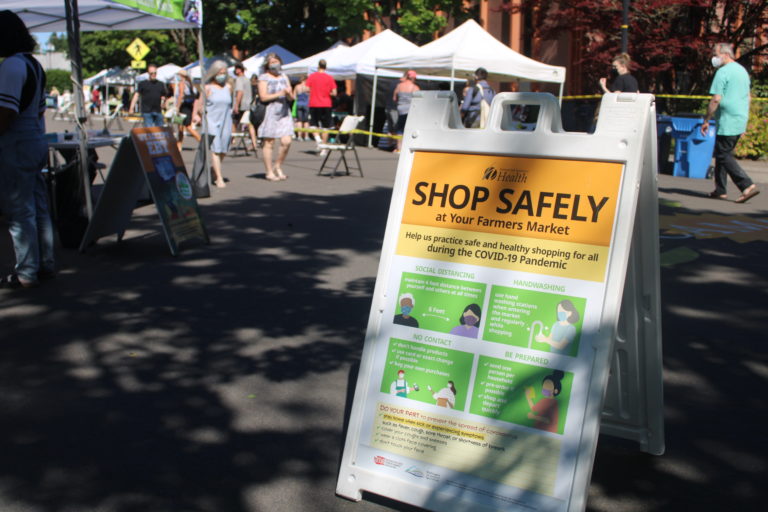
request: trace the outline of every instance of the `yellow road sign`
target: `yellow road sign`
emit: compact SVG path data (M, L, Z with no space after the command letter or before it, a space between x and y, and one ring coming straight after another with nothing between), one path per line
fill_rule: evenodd
M131 56L137 61L141 61L150 51L150 49L141 39L137 37L130 43L126 49L127 53Z
M131 67L137 69L145 69L147 66L147 62L143 60L132 60L131 63Z

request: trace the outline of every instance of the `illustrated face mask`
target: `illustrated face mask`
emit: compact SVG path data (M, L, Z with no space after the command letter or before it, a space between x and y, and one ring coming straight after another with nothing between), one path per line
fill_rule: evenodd
M542 395L545 397L552 397L553 395L553 391L548 389L542 389Z
M475 316L471 315L466 315L462 318L464 318L464 322L466 325L473 326L478 322L478 320Z
M568 318L568 313L563 311L560 312L558 312L557 315L558 321L564 321Z
M401 309L402 314L405 315L409 315L412 310L412 307L410 306L402 306Z

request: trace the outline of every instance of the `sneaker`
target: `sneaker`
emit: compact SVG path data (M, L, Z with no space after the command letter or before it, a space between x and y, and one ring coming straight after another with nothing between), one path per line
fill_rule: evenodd
M326 156L328 154L328 150L326 149L324 149L320 151L319 156Z

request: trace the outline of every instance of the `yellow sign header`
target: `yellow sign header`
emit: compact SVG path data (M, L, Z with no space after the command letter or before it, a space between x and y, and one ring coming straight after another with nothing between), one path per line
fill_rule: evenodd
M418 225L601 246L610 245L623 165L616 163L441 153L416 152L403 213L403 224Z

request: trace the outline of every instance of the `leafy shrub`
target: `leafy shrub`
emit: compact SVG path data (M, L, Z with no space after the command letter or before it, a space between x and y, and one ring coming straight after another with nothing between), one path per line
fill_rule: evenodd
M60 69L50 69L46 71L46 88L50 91L54 86L62 93L66 90L72 90L71 72Z
M764 83L758 83L753 86L752 92L753 98L750 107L750 114L746 131L740 139L734 151L734 155L739 158L744 158L759 159L768 158L768 84ZM762 98L762 100L755 100L758 98Z

